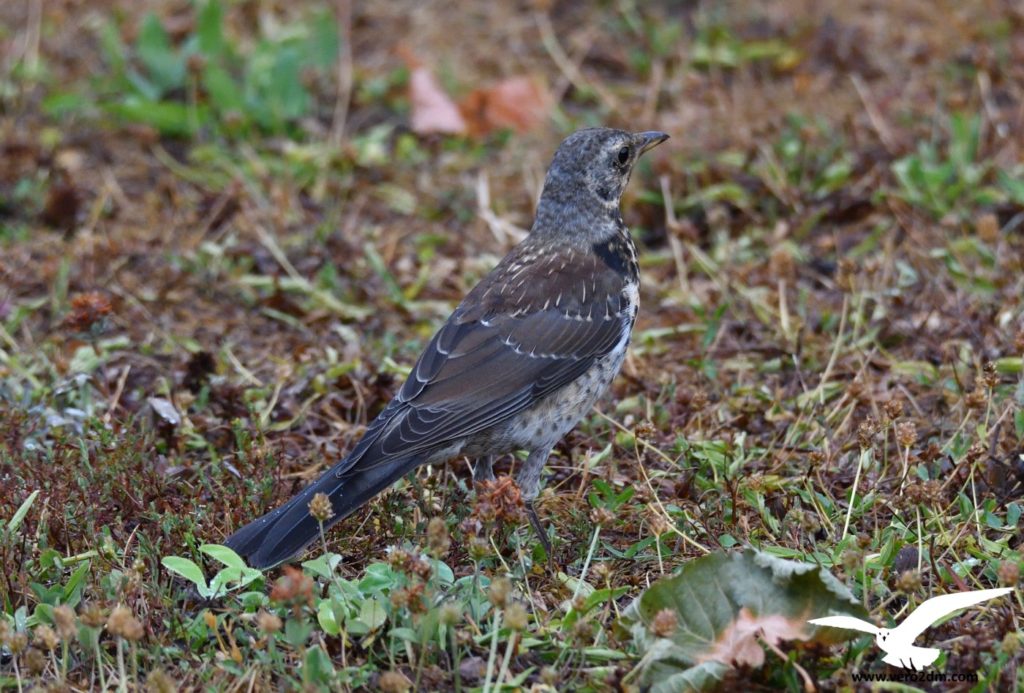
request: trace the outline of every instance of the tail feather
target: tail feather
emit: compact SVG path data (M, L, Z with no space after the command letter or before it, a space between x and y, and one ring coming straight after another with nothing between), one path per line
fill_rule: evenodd
M297 555L319 536L319 522L310 515L308 506L315 494L324 493L329 497L335 515L325 524L325 528L346 517L409 472L417 467L422 460L418 455L390 460L385 464L363 466L359 464L339 478L332 468L315 482L281 506L239 529L225 541L225 545L247 559L250 566L261 569L271 568Z

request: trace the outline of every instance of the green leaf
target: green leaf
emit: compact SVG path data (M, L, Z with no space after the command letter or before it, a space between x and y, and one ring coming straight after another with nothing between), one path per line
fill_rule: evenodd
M750 549L735 553L717 552L686 563L677 574L657 581L625 610L620 624L628 629L644 657L642 681L656 691L709 690L721 679L725 669L733 665L762 666L765 656L757 638L775 642L794 639L827 643L849 636L848 632L811 626L807 620L836 613L867 617L866 612L842 583L826 571L813 564L783 559L761 552ZM667 609L678 624L672 633L653 634L651 627L656 615Z
M64 586L61 601L65 604L74 608L81 600L85 584L84 580L87 575L91 565L90 561L85 561L74 571L68 581Z
M144 18L138 37L137 51L140 62L145 66L150 77L164 92L184 85L186 73L186 66L184 58L176 53L173 49L168 35L159 19L151 13Z
M357 620L366 626L369 631L373 631L383 626L387 619L387 614L381 601L377 598L369 598L362 603Z
M340 42L337 27L337 23L328 11L316 17L311 29L311 34L306 42L306 61L313 66L323 69L327 69L333 66L339 53Z
M335 678L335 671L329 657L320 646L310 648L306 653L303 661L302 674L303 681L307 686L315 683L324 684L330 683Z
M304 569L322 578L329 580L333 577L336 569L342 559L341 555L334 553L325 553L312 560L305 561L301 564Z
M182 577L196 585L201 595L208 591L208 587L202 569L194 562L187 558L175 556L166 556L161 559L161 564L169 571Z
M208 58L218 56L225 52L226 45L223 33L223 9L219 0L207 0L200 10L197 17L197 26L198 46L201 53Z
M338 618L333 606L332 600L325 599L320 601L317 612L317 620L322 629L329 635L336 636L341 633L341 623Z
M213 544L204 544L199 547L199 551L228 567L235 568L241 571L245 571L248 567L244 560L235 552L231 549L225 546Z
M162 134L180 136L193 134L194 128L187 105L175 102L152 101L135 96L129 96L119 102L108 103L104 107L109 113L125 121L149 125L159 130ZM207 116L204 108L200 107L196 109L196 120L201 123L205 121Z
M308 107L309 96L302 84L301 73L303 65L298 52L295 48L278 47L279 51L271 68L270 77L266 98L278 126L305 115Z
M304 620L300 620L295 618L290 618L285 622L284 635L285 641L294 648L298 648L305 644L313 628L312 624Z
M241 114L245 114L245 102L244 97L239 86L226 70L219 66L211 63L206 66L203 75L203 86L209 96L210 102L215 110L223 114L234 112Z
M32 505L40 492L38 489L30 494L14 514L8 524L7 529L12 535L18 530Z

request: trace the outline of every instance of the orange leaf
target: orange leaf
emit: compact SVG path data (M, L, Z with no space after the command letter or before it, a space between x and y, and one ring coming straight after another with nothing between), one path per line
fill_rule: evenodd
M536 77L520 76L506 79L489 88L473 90L459 105L472 134L480 135L504 128L509 128L522 133L534 128L543 123L548 116L552 106L552 98L542 80Z

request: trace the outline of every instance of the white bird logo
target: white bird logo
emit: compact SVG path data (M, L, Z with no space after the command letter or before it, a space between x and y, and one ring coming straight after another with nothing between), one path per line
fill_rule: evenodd
M926 600L921 604L894 629L879 628L869 622L847 615L825 617L809 620L810 624L855 630L873 634L878 647L888 654L882 660L892 665L918 670L932 664L940 654L940 649L916 647L912 643L921 633L942 618L954 612L1012 592L1012 588L999 588L947 594Z

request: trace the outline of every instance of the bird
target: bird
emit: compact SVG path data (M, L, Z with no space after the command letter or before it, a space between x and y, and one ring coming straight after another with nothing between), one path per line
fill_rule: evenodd
M586 128L572 133L560 143L548 167L530 231L462 300L427 345L396 395L370 424L351 452L290 500L234 532L224 543L258 569L272 568L294 557L320 536L320 522L310 514L309 503L317 493L327 494L333 513L325 527L344 518L420 465L443 463L457 457L471 458L474 482L494 480L493 463L497 456L522 450L529 453L515 477L530 521L551 561L551 544L534 508L543 468L552 449L579 421L607 389L623 364L639 305L639 271L636 248L621 213L620 199L640 156L670 137L661 131L632 132L609 128Z
M921 604L894 629L879 628L872 623L847 615L831 616L810 620L810 624L855 630L875 635L875 643L887 654L882 660L892 665L919 671L933 663L941 653L939 649L914 646L913 641L929 627L944 617L957 611L1012 592L1014 588L996 588L952 593L931 598Z

